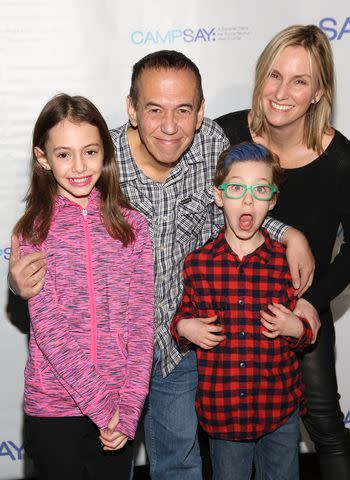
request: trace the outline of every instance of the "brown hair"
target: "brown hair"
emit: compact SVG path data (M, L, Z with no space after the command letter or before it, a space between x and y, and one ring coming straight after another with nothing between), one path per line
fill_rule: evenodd
M330 43L325 33L315 25L293 25L283 30L274 36L264 49L257 61L251 113L252 117L251 129L257 136L261 136L266 130L266 122L262 109L260 97L264 83L273 69L277 58L284 49L289 46L301 46L307 51L310 61L314 91L321 89L323 94L318 102L311 104L305 118L304 139L305 144L320 154L323 150L322 145L322 136L330 127L334 93L334 72L333 57Z
M78 124L85 122L97 127L102 140L104 157L101 176L95 184L101 195L101 216L108 232L112 237L121 241L125 246L134 240L134 233L132 228L121 213L120 207L131 208L119 185L119 172L114 152L114 148L106 122L96 107L87 99L81 96L70 96L63 93L55 96L44 106L34 126L32 144L31 173L31 182L25 198L26 204L25 212L14 228L14 233L22 235L24 239L35 245L39 244L45 240L48 234L53 212L55 198L57 194L57 183L51 171L43 168L38 162L34 153L34 148L38 147L45 152L50 129L62 121L66 119Z
M129 95L132 103L135 108L137 107L139 92L139 80L143 71L147 69L153 69L157 70L161 69L188 70L194 74L196 80L197 94L197 108L199 109L203 101L203 95L201 75L198 68L192 60L191 60L182 53L174 50L160 50L147 55L134 64L132 72L131 85Z
M222 184L229 173L232 165L239 162L252 161L262 162L272 167L272 181L279 190L285 178L284 171L280 164L279 157L264 146L260 144L256 143L243 142L234 146L231 146L222 152L218 160L214 180L214 184L217 188Z

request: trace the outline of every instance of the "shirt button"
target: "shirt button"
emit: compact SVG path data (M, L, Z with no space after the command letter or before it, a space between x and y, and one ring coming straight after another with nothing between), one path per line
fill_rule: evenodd
M168 218L169 217L165 216L163 218L166 222Z
M244 300L243 299L239 299L238 301L238 305L242 306L243 304L244 306Z
M244 331L240 331L242 332L239 332L239 337L244 338L246 334Z
M244 362L240 362L239 365L240 368L245 368L246 367L246 363Z
M247 394L243 391L242 390L239 394L240 397L245 397L246 395Z

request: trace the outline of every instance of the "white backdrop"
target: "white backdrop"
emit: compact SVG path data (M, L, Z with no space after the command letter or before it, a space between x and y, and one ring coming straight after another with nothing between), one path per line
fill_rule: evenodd
M22 450L22 405L23 369L27 353L25 329L22 310L9 316L9 301L6 283L9 254L10 232L23 207L21 200L26 190L31 131L36 118L44 103L57 92L86 95L95 103L104 115L110 127L115 127L126 121L125 100L128 90L132 64L147 53L163 48L180 50L196 62L202 72L207 115L213 117L238 109L250 106L254 64L263 46L280 29L294 23L312 23L322 26L332 41L337 73L337 101L334 125L349 138L350 129L346 116L350 103L350 69L349 62L350 22L348 0L329 1L319 0L284 2L272 0L243 2L239 0L177 0L173 2L165 0L135 0L131 2L116 0L0 0L0 235L0 479L18 478L27 474ZM350 385L347 381L347 367L350 355L347 345L350 330L349 317L350 293L349 289L334 302L337 336L337 367L342 406L348 425L350 421Z

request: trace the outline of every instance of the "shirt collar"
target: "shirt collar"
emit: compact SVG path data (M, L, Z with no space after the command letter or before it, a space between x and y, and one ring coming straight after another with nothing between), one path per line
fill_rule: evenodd
M239 259L236 253L232 250L227 241L225 237L225 233L226 227L224 226L217 237L212 243L212 253L214 257L219 255L226 254L233 255L238 261L243 262L249 261L251 259L256 259L262 263L267 264L270 260L270 258L273 253L273 245L268 233L267 230L261 227L260 230L265 239L264 243L255 250L249 254L243 257L243 259Z

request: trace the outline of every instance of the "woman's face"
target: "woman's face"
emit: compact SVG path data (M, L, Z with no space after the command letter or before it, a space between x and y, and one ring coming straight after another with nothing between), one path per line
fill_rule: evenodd
M277 58L272 71L263 85L261 96L261 101L262 107L267 123L272 127L280 128L293 126L303 128L304 125L305 115L309 108L311 103L317 102L321 97L321 92L315 90L315 67L311 68L311 61L308 53L302 46L290 46L283 49Z

